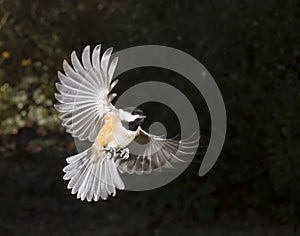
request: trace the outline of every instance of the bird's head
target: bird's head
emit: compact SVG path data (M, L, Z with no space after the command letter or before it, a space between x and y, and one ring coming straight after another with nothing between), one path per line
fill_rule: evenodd
M129 130L130 130L134 131L138 129L138 127L142 125L144 121L144 120L146 117L143 112L143 111L137 108L136 108L131 112L131 116L132 115L134 120L130 122L129 123Z
M130 130L135 131L137 130L139 126L141 126L143 122L146 117L143 112L143 111L137 108L131 107L123 109L119 109L119 112L120 118L124 127Z

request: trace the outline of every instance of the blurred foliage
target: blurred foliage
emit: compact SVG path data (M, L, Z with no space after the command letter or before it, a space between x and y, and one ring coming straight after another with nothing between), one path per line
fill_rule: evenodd
M200 163L193 164L185 174L167 187L148 193L140 193L141 198L138 202L141 206L156 203L152 210L160 212L169 207L180 210L185 217L194 212L193 216L204 221L213 219L225 212L235 217L254 215L284 223L291 222L296 224L300 217L300 171L300 134L299 130L300 104L299 82L300 66L300 14L300 1L232 1L228 0L208 1L124 1L74 0L40 1L0 0L0 119L1 123L0 130L2 135L17 134L24 128L38 129L42 127L58 136L63 136L54 108L54 85L57 80L56 72L61 69L62 60L69 57L72 50L79 52L88 44L93 46L101 42L105 47L113 46L118 50L132 46L146 44L161 44L177 48L192 55L204 64L216 80L223 94L228 114L228 132L225 147L217 164L205 178L198 178L196 174ZM136 77L143 76L151 79L151 73L147 75L137 72ZM209 114L201 114L201 119L209 119ZM208 140L209 132L203 136ZM198 95L194 95L194 100L198 100Z

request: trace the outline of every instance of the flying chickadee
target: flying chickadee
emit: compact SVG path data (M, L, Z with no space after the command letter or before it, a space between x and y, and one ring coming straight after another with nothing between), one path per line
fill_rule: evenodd
M119 173L141 174L159 170L163 167L172 168L172 162L183 161L174 155L178 152L184 153L183 149L188 147L184 142L173 139L167 139L147 133L140 127L146 117L140 109L134 109L131 113L125 110L116 108L111 102L117 95L111 92L118 80L111 81L118 62L117 56L110 62L112 48L107 49L100 58L101 45L97 45L90 56L90 46L85 47L82 54L82 64L79 60L75 52L71 53L71 60L72 68L64 59L63 64L64 73L58 72L60 83L56 83L57 92L55 96L59 103L54 106L59 111L62 124L72 136L82 141L87 140L93 143L90 147L76 155L71 156L66 159L68 165L62 170L66 173L63 178L69 181L67 188L81 200L97 201L101 198L105 200L109 195L116 196L116 189L124 189L125 187Z

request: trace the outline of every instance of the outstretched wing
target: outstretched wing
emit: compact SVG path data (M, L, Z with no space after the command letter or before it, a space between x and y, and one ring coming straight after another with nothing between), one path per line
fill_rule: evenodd
M111 103L111 101L117 94L109 94L118 81L116 79L113 83L112 80L113 74L117 65L118 59L116 56L109 65L109 61L112 53L112 48L107 49L100 60L100 55L101 45L99 45L94 48L91 59L90 54L90 47L86 46L83 51L82 56L82 64L79 60L74 50L71 55L71 67L65 59L63 62L63 66L64 74L58 71L58 77L61 83L56 83L56 87L58 91L55 96L59 103L54 106L61 113L60 118L64 127L66 127L66 131L79 140L88 140L92 142L94 141L102 125L104 115L108 112L117 111L117 110Z
M141 129L135 138L128 146L130 151L130 155L128 159L124 159L118 158L117 160L118 168L121 173L128 173L130 174L135 173L137 174L150 173L155 170L161 170L162 167L169 168L174 168L172 163L181 162L185 162L175 155L178 154L188 154L187 150L195 146L195 140L186 142L178 140L172 139L166 139L158 136L152 135Z

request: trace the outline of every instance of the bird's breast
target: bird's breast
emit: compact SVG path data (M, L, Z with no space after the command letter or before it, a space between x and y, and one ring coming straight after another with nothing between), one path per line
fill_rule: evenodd
M96 141L100 148L101 147L108 147L106 146L112 147L118 149L126 147L134 138L135 136L135 132L130 131L123 127L119 119L115 117L107 115L104 119L104 124L100 130L97 136Z

